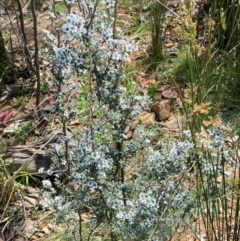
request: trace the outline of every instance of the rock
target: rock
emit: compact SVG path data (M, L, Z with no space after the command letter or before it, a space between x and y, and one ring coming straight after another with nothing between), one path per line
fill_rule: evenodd
M157 90L161 91L161 92L166 90L170 88L170 85L163 85Z
M141 136L143 132L143 127L140 125L136 127L133 133L132 138L135 140L139 139Z
M168 99L176 99L178 97L178 93L174 90L168 89L166 91L165 89L162 93L163 98Z
M138 120L134 120L131 124L130 126L132 131L133 130L137 127L137 126L139 122Z
M155 113L159 121L162 121L168 119L170 116L170 105L168 100L163 100L165 101L162 101L158 103L151 106L151 111Z
M153 98L155 101L159 101L163 98L162 97L161 93L157 92L154 96Z
M133 132L129 129L131 129L131 126L127 125L127 126L124 131L125 136L126 135L125 139L128 140L132 138Z
M152 112L151 113L147 112L143 112L141 116L140 115L140 119L143 125L148 127L154 125L156 121L155 120L156 114Z
M156 114L152 112L145 112L147 111L143 112L140 116L136 117L136 118L132 124L131 125L131 129L135 129L138 124L140 123L147 127L149 127L155 124L156 120L155 121L156 115Z
M183 103L181 99L182 98L176 98L172 104L172 107L178 108L182 108L183 107Z
M168 128L171 129L179 129L181 130L186 127L186 118L183 116L177 116L173 115L169 118L170 119L163 124L163 125Z
M133 132L131 131L129 131L126 136L126 140L128 140L132 138L133 134Z
M130 130L130 126L128 125L127 125L124 131L125 136Z

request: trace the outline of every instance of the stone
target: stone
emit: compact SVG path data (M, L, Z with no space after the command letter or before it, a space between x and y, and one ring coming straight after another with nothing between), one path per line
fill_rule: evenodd
M145 112L147 111L143 112L140 116L136 117L136 118L131 125L131 129L135 129L138 124L140 123L147 127L150 127L154 125L156 121L155 118L156 120L156 114L152 112Z
M164 126L170 129L176 129L181 130L186 127L186 120L185 116L178 116L172 115L169 119L169 120L164 123Z
M132 138L133 134L133 132L131 131L129 131L126 136L126 140L128 140Z
M149 127L154 125L156 121L155 118L156 120L156 114L152 112L148 113L150 112L143 112L140 117L140 119L143 125Z
M162 93L163 98L168 99L176 99L178 97L178 93L174 90L168 89L166 91L165 89Z
M129 126L128 124L124 131L126 141L127 140L128 140L132 138L133 134L134 133L130 130L131 128L130 124Z
M133 130L137 127L138 123L138 120L135 120L131 123L130 128L131 126L131 130Z
M151 107L151 111L155 113L159 121L162 121L168 119L170 116L170 105L168 100L163 100L165 101L162 101L158 103L152 105Z
M130 126L128 124L124 130L124 134L126 135L130 130Z
M182 108L183 107L183 103L181 99L182 98L176 98L172 104L172 107L178 108Z
M135 140L139 139L141 137L143 130L142 126L138 125L135 129L133 133L132 138Z
M162 98L162 94L158 92L154 95L153 99L156 101L160 101Z
M170 85L163 85L157 90L161 91L161 92L166 90L170 88Z

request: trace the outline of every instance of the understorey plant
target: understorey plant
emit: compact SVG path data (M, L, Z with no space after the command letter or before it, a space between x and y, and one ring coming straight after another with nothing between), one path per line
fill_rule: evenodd
M196 164L196 199L199 204L199 212L203 222L202 235L204 234L209 240L239 240L240 235L239 224L239 195L237 194L239 189L239 164L237 160L239 159L238 149L238 137L230 135L229 129L226 133L226 129L223 125L218 127L208 128L207 130L197 134L196 137L196 145L198 149L195 156Z
M65 183L57 182L58 192L53 189L48 181L43 182L45 188L54 193L54 198L50 204L56 211L55 221L65 224L67 231L62 235L63 240L91 240L107 235L108 240L165 240L171 234L173 222L171 215L180 203L183 204L188 190L181 190L180 185L189 176L188 169L188 158L193 145L187 138L177 142L163 142L156 146L158 150L152 149L150 142L151 134L140 125L137 132L137 138L129 140L126 134L131 122L144 110L150 105L147 96L128 93L124 85L124 67L129 60L131 52L136 49L136 45L127 41L122 31L117 25L117 1L110 0L82 1L65 0L68 12L64 18L61 28L62 42L58 41L52 33L45 31L46 39L53 54L50 59L52 71L57 89L55 105L56 113L62 121L65 138L65 149L59 164L60 168L64 163L67 168L67 179ZM74 117L78 118L73 106L66 108L64 104L64 98L70 94L76 86L83 88L88 87L88 93L85 97L86 101L87 114L81 118L82 131L74 135L74 145L69 146L70 141L66 131L67 122ZM80 82L70 83L71 75ZM83 221L83 216L88 218ZM52 12L50 17L54 17Z

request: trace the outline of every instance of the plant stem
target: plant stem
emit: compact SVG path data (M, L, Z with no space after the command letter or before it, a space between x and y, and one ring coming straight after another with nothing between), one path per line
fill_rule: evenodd
M40 85L40 77L39 60L39 51L38 36L37 19L36 9L36 5L35 0L32 0L32 13L33 17L34 31L35 51L35 57L34 55L35 64L35 70L37 81L36 98L36 106L38 115L41 116L40 108L39 103L40 105L40 98L41 94Z
M28 47L28 43L26 35L24 21L24 17L22 9L22 6L20 0L17 0L18 9L19 13L20 24L21 32L24 48L25 57L28 67L28 69L33 70L33 68L31 60L31 55Z

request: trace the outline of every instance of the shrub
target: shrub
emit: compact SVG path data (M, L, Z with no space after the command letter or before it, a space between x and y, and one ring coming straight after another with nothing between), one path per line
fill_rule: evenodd
M176 232L178 225L185 227L189 225L191 218L195 216L199 203L196 202L197 191L191 190L190 180L194 175L193 169L197 163L197 168L203 171L205 175L211 174L205 149L198 148L196 138L187 130L179 140L160 141L151 147L151 133L139 125L137 138L128 140L125 134L125 130L135 117L148 107L149 103L147 96L140 96L132 91L127 92L125 85L124 72L125 62L129 60L130 53L136 49L136 44L127 42L122 32L117 26L117 1L106 0L98 1L79 1L79 11L72 11L75 0L65 0L69 11L61 27L63 38L62 46L50 32L45 31L47 41L52 49L51 66L58 92L56 104L56 112L63 121L63 131L66 136L65 149L59 163L67 166L67 180L65 184L57 181L58 193L53 189L50 182L44 181L43 186L55 197L50 204L56 211L55 220L64 224L67 229L62 236L63 240L90 240L108 233L109 240L165 240ZM88 112L81 120L85 127L79 134L75 134L75 138L69 150L69 140L66 134L66 124L76 113L73 107L66 109L62 98L77 85L83 88ZM67 81L72 74L76 76L81 81L67 86ZM222 163L212 155L211 160L214 167ZM87 220L82 223L82 216L87 212ZM184 224L181 218L186 216L188 224ZM48 195L48 191L43 194Z

